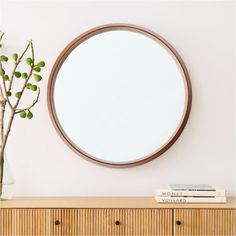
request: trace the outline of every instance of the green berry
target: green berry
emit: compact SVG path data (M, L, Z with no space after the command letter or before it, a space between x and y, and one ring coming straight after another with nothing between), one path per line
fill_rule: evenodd
M7 91L6 94L9 98L12 94L10 91Z
M30 65L34 62L33 61L32 58L27 58L26 61L27 64Z
M23 79L27 79L28 75L28 74L24 72L24 73L21 74L21 76Z
M0 72L0 74L1 76L5 75L5 70L2 69Z
M6 55L1 55L0 57L0 61L3 62L7 62L8 61L8 57L4 56Z
M33 74L34 78L37 82L41 81L42 77L41 76L37 74Z
M21 73L18 71L17 71L14 73L15 77L20 78L21 77Z
M37 86L35 85L31 85L30 88L32 91L37 91Z
M41 71L41 68L37 66L37 67L34 68L34 71L39 72Z
M22 94L22 92L16 92L15 95L16 98L20 98Z
M40 61L37 65L39 67L44 67L45 66L45 62L44 61Z
M5 75L4 78L5 81L9 81L9 76L7 75Z
M27 89L31 89L32 84L31 83L27 83L26 86Z
M28 119L32 119L33 117L33 113L30 111L28 111L27 117Z
M13 53L12 56L13 60L16 62L18 58L18 54L17 53Z
M20 111L20 117L22 118L26 118L27 114L26 111L22 111L21 113Z

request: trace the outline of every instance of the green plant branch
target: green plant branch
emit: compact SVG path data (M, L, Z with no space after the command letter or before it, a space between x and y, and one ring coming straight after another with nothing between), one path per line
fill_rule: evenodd
M32 43L32 41L30 40L25 49L22 53L21 55L16 62L11 75L10 80L9 86L7 91L9 92L11 90L14 78L14 75L19 64L27 51L29 47ZM32 56L34 56L33 54Z
M9 134L11 130L12 123L14 118L17 107L18 106L22 96L20 96L17 100L14 106L13 105L13 109L10 116L9 122L7 127L6 132L3 139L2 146L1 145L2 150L4 150L6 145ZM22 95L26 87L26 85L31 77L33 70L34 66L34 62L33 64L32 62L31 67L28 78L26 79L24 84L21 90L21 93ZM31 48L32 56L33 61L34 59L34 50L32 41L30 41L29 44Z
M3 64L0 60L0 71L3 82L0 85L0 100L1 98L0 107L0 129L1 133L0 138L2 138L0 145L0 199L1 199L3 187L3 181L4 159L4 153L9 135L15 115L19 113L28 111L27 118L31 119L34 115L29 111L33 107L38 103L40 95L40 88L35 85L28 84L32 87L28 87L27 85L32 76L34 75L35 80L39 82L43 78L38 74L34 74L33 71L40 72L40 67L45 67L45 61L40 61L36 66L35 64L34 51L34 47L32 41L29 41L26 47L22 53L19 58L16 53L12 55L15 62L15 66L14 66L9 80L9 84L6 83L7 77L3 68ZM32 103L32 104L27 107L20 109L18 107L23 96L25 91L26 87L34 91L38 90L36 98ZM21 76L24 80L23 86L22 86L21 90L15 93L16 98L17 98L14 104L11 103L10 98L11 93L12 85L14 81L14 77L21 77L16 74L21 74ZM31 58L27 59L26 58L26 62L30 67L28 74L26 73L17 73L17 68L26 53L31 48ZM8 104L10 108L10 112L6 126L4 128L4 119L5 105ZM4 33L0 31L0 48L1 46L1 41L3 37ZM2 61L6 62L8 58L3 55L1 59ZM39 67L39 70L34 68ZM19 115L24 118L22 114Z
M13 107L10 101L8 96L7 95L6 83L5 82L3 69L1 61L0 63L0 71L3 83L3 87L6 99L6 100L8 103L11 109L12 111L13 109Z
M2 148L2 144L4 137L4 116L5 110L6 100L2 92L2 89L0 84L1 92L0 90L1 100L1 113L0 117L1 123L1 138L0 155L0 197L2 194L3 186L3 182L4 160L4 150ZM2 39L4 34L5 33L1 32L0 39L0 48L2 47L1 42ZM1 75L4 76L2 65L1 63L0 65ZM3 79L5 78L3 77L2 77Z
M1 139L0 142L1 140L0 144L2 142L4 133L4 117L6 102L6 100L3 94L2 90L2 86L0 86L0 105L1 109L0 120L0 126L1 132L0 137Z
M30 41L30 44L29 42L31 49L32 57L32 61L33 61L31 65L31 67L28 77L25 81L25 83L24 83L22 88L20 92L21 92L22 95L24 91L26 87L26 86L32 75L34 67L34 50L32 41ZM21 95L17 100L16 103L13 108L14 110L15 112L16 110L18 105L22 97Z
M30 109L36 105L39 99L40 95L40 88L38 88L38 93L36 99L37 100L34 100L32 104L29 106L25 108L21 109L16 109L15 114L17 114L21 112L26 111Z

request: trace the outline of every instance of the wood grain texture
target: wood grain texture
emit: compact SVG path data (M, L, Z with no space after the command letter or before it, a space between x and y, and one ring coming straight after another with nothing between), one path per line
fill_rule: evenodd
M20 198L9 201L0 202L0 236L29 235L112 235L210 235L236 235L236 215L235 198L229 198L228 204L156 204L153 198L137 197L82 197L76 198L65 197L61 198ZM181 221L181 225L175 224L176 220ZM59 224L54 224L57 219ZM120 224L114 224L118 220Z
M62 235L62 226L66 225L65 224L65 222L62 223L61 221L62 219L62 213L61 209L51 209L50 212L50 235ZM59 220L60 225L56 225L55 222L57 220Z
M7 201L0 201L0 208L162 208L171 208L211 208L236 209L236 197L227 197L227 203L218 203L220 204L212 203L205 203L197 204L193 203L185 204L163 203L157 203L153 197L16 197L11 200Z
M2 236L4 235L9 236L7 235L12 235L12 209L0 209L0 235Z
M0 209L0 235L12 235L10 236L17 235L48 235L49 233L49 222L50 210L48 209Z
M172 210L170 209L126 209L125 212L125 234L123 235L171 235L172 233Z
M221 235L236 235L236 209L174 209L174 235L210 235L214 236ZM177 220L181 221L181 225L177 225L176 222Z
M60 225L55 226L51 226L52 231L51 232L52 235L122 235L172 235L172 210L168 209L60 209L53 209L51 221L52 223L57 220L61 221ZM116 220L120 222L119 226L115 224Z

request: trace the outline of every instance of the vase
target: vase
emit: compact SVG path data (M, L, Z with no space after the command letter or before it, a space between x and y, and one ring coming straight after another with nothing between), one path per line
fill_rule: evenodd
M9 162L5 154L4 162L3 175L3 179L2 194L0 196L0 200L8 200L12 198L14 193L15 186L15 182L13 176L11 168L9 164Z

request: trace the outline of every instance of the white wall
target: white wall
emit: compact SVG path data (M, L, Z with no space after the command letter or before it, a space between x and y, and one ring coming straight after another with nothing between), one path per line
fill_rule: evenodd
M19 50L24 46L26 39L34 39L38 59L44 58L47 64L42 85L42 96L40 102L35 110L35 118L31 121L16 118L8 145L8 156L14 172L17 184L16 195L152 195L157 185L161 183L212 183L226 188L229 195L236 195L235 182L235 102L235 57L234 10L233 1L125 1L14 1L4 0L1 5L0 14L2 23L1 28L6 32L5 51ZM56 133L49 118L46 101L46 93L48 77L52 66L56 58L65 45L78 35L90 28L98 25L116 22L121 22L135 24L151 29L166 38L178 51L185 62L190 74L193 88L193 105L189 121L183 133L173 147L160 157L150 163L133 168L123 169L114 169L102 167L91 163L79 157L66 146Z

